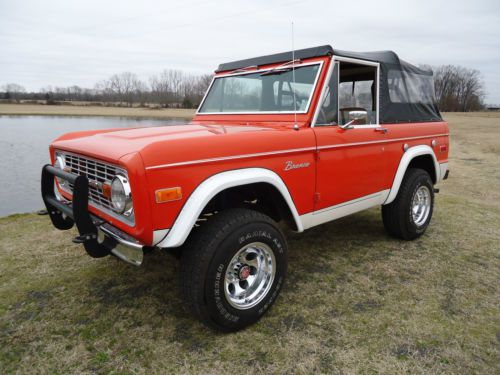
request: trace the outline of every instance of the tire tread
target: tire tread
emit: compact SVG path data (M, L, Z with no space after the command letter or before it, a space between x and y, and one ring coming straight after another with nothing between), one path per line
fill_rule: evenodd
M215 323L211 317L206 314L202 308L204 297L203 288L199 287L204 284L204 278L206 271L215 251L213 244L221 241L232 231L246 224L258 222L263 222L271 225L281 233L275 222L267 216L257 211L243 208L235 208L222 211L211 218L202 226L198 228L194 228L188 239L186 244L183 249L181 260L180 278L181 290L183 297L187 304L190 311L205 324L222 331L230 331L226 328Z
M411 240L417 238L421 234L416 234L409 230L406 219L407 211L404 206L408 203L407 200L411 198L412 190L414 185L418 179L423 177L428 178L432 185L432 181L427 171L417 168L411 168L406 172L397 195L393 202L382 206L382 215L384 227L389 235L396 238L406 240ZM434 198L432 195L432 202Z

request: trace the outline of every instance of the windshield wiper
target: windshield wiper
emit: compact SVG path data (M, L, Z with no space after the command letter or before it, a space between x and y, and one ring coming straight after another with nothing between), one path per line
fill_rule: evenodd
M259 67L256 65L253 65L245 67L236 69L226 74L232 74L236 73L245 72L249 70L256 69Z
M294 59L296 60L289 61L282 64L270 70L264 72L259 75L263 76L268 75L279 74L290 71L290 70L294 69L294 65L297 64L301 64L302 61L299 59Z

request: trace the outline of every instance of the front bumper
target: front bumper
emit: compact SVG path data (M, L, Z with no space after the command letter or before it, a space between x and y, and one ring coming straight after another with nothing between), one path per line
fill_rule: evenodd
M73 241L77 243L82 243L87 253L92 257L98 258L112 254L127 262L138 266L142 264L144 245L120 230L89 213L88 206L89 183L86 176L76 175L63 171L50 165L45 165L42 170L41 186L42 197L53 224L57 229L64 230L71 229L75 223L79 234ZM55 194L55 176L68 181L74 186L72 201L59 200Z

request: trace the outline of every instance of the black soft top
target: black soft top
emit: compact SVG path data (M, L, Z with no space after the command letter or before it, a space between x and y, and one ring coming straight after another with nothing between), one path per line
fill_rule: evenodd
M400 59L396 53L392 51L362 52L353 52L334 49L329 45L320 46L293 51L285 52L236 61L220 64L216 72L230 71L251 66L258 66L291 61L294 54L295 59L305 59L324 56L335 56L351 58L380 63L380 80L379 84L380 98L380 111L379 115L380 123L438 121L442 121L435 98L433 76L432 71L419 68Z

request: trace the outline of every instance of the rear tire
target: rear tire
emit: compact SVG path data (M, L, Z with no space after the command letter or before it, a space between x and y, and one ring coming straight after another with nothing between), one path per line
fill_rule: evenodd
M222 211L192 233L184 249L181 259L181 289L184 297L194 315L208 326L226 332L237 331L258 321L275 301L283 284L287 268L287 247L284 237L274 221L267 216L252 210L239 208Z
M389 204L382 206L382 215L384 226L388 234L396 238L407 240L412 240L421 236L427 228L431 220L433 212L434 198L433 182L428 172L422 169L412 168L406 172L395 200Z

